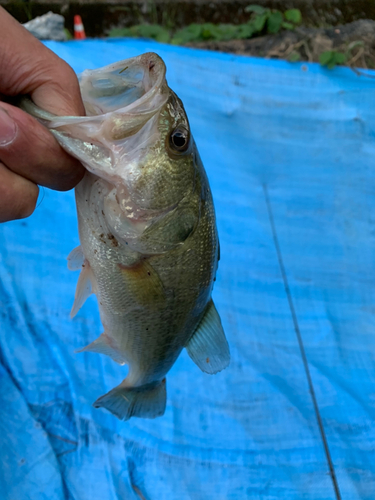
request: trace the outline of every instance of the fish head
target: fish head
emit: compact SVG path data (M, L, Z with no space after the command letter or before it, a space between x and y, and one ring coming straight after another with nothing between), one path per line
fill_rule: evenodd
M145 240L154 240L153 249L142 249L151 253L156 253L155 238L150 238L153 228L160 230L163 220L170 227L173 213L182 220L182 230L175 222L169 238L172 247L190 232L196 223L198 207L186 209L186 200L194 189L199 159L194 141L191 135L189 122L182 102L168 86L166 79L166 69L163 61L156 53L147 53L95 70L87 70L79 76L82 98L88 115L84 117L54 117L45 121L65 149L79 159L89 172L106 183L107 188L103 203L103 211L108 225L114 235L128 243L146 233ZM181 203L185 199L184 213L189 212L188 216L181 218ZM162 248L169 248L166 242Z

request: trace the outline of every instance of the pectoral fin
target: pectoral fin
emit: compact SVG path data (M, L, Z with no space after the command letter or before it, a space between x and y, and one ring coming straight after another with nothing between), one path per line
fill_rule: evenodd
M191 358L204 373L214 374L224 369L229 365L230 359L230 353L228 344L224 333L219 315L212 300L211 300L207 307L205 314L195 332L186 347L188 353Z
M131 266L127 266L119 264L122 276L127 288L138 304L154 309L165 306L166 296L163 284L158 274L152 266L147 260L141 260Z
M163 253L171 250L184 243L192 233L196 227L199 220L199 207L193 204L191 207L188 203L181 203L175 208L167 213L147 227L137 241L139 248L147 253L151 254Z
M124 358L116 348L116 345L114 345L114 341L105 333L103 333L95 340L88 345L83 348L79 350L75 351L76 353L85 352L85 351L104 354L110 356L113 360L123 366L126 362Z
M82 265L82 268L77 284L74 303L69 317L73 318L75 316L86 300L94 291L93 286L94 279L92 271L89 264L86 259Z

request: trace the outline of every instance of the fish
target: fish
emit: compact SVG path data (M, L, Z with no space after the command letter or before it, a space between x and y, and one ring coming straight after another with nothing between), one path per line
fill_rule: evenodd
M166 376L184 348L198 367L207 374L214 374L226 368L230 362L230 352L219 314L212 299L212 292L218 266L220 249L213 200L209 182L194 140L183 104L167 83L165 63L156 53L147 53L97 69L84 71L78 78L87 116L77 117L59 117L40 109L28 98L24 98L19 106L46 125L66 151L81 161L86 169L85 176L75 189L80 246L72 250L68 258L68 269L80 271L71 316L74 317L92 292L97 298L104 333L79 351L105 354L121 365L128 365L128 375L121 383L93 403L94 408L104 408L120 419L127 420L132 417L155 418L163 415L166 408Z

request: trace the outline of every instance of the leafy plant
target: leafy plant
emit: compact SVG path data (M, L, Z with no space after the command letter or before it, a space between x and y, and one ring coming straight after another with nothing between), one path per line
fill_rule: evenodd
M291 9L287 10L283 13L278 10L266 8L258 5L250 5L244 9L245 11L251 13L252 16L249 22L253 29L253 34L260 34L265 28L267 33L274 34L278 33L282 28L292 30L301 23L302 19L301 13L299 9Z
M329 69L333 69L336 65L341 65L347 62L347 56L345 53L334 50L330 51L326 51L321 54L319 58L319 62L324 66L325 66Z
M166 29L159 25L155 24L140 24L127 28L114 28L110 30L109 35L111 37L131 37L146 38L150 38L162 43L168 43L170 40L170 32Z
M240 38L244 38L248 36L250 32L246 30L246 25L221 24L217 25L210 23L205 23L201 24L195 23L177 31L171 41L174 44L178 45L187 43L212 40L221 41L230 40Z
M245 8L245 12L251 12L257 15L262 15L266 13L269 9L263 7L259 5L250 5Z
M155 24L140 24L127 28L114 28L109 33L109 37L132 37L151 38L157 41L166 43L170 42L177 45L195 42L214 40L215 41L225 41L237 39L248 39L263 33L277 33L282 29L293 29L301 22L302 18L300 11L297 9L292 9L288 10L283 13L281 11L267 8L257 5L250 5L244 10L251 15L249 21L243 24L237 25L232 24L194 23L181 29L176 31L172 38L171 31L173 27L169 20L166 25L168 28Z
M297 9L291 9L283 13L277 10L273 10L257 5L249 5L244 11L251 13L251 17L248 22L240 25L226 24L221 24L217 25L210 23L199 24L195 23L177 31L172 39L172 44L182 44L210 40L221 41L237 39L247 39L260 34L264 31L268 33L278 33L282 28L293 29L301 20L301 12Z
M267 31L270 33L275 34L279 32L282 26L283 22L283 16L281 12L279 11L274 11L269 14L267 21Z
M350 63L353 58L353 51L356 49L362 49L365 44L361 41L354 41L349 44L344 52L336 50L326 51L321 54L319 58L320 65L321 64L329 69L332 69L338 65L342 65L346 63Z
M24 0L21 4L23 7L28 20L29 21L33 19L32 8L32 4L30 0Z
M67 28L64 28L64 31L66 35L66 39L68 40L72 40L73 38L72 34L70 32Z
M296 62L300 61L301 57L299 53L296 51L294 51L290 53L288 58L289 62Z
M287 22L297 25L301 23L302 21L302 17L301 13L299 9L290 9L284 12L284 16Z

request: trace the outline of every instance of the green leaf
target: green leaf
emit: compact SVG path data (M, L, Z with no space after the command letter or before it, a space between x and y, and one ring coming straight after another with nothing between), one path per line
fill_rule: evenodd
M283 28L289 30L294 30L295 26L291 23L287 22L283 22L282 25Z
M262 31L266 23L268 17L268 13L265 13L265 14L258 16L257 16L252 20L250 24L253 26L254 32L254 33L258 33Z
M334 52L332 51L325 51L319 56L319 60L320 64L324 65L328 65L328 64L331 60L333 57Z
M215 38L216 40L225 41L231 40L240 38L239 37L239 33L242 25L223 24L219 24L216 28L215 33Z
M72 34L70 33L68 29L64 28L64 31L66 35L67 39L68 40L72 40L73 38Z
M259 15L263 15L266 11L267 9L259 5L250 5L245 8L245 12L252 12Z
M271 13L268 17L267 24L267 29L269 33L273 33L274 34L280 31L283 22L283 18L281 13L280 11L276 11Z
M134 35L130 30L129 28L114 28L110 30L108 34L109 37L133 37Z
M293 51L289 56L288 58L289 62L296 62L300 61L301 57L299 53L295 51Z
M320 55L319 60L321 64L327 66L328 69L333 69L336 65L340 65L344 64L347 60L347 55L341 52L333 51L326 51Z
M362 41L353 41L348 45L347 50L349 52L358 47L362 47L364 46L364 42Z
M245 39L250 38L254 35L255 31L253 26L251 23L247 23L238 26L237 37L239 39Z
M347 57L346 54L339 52L335 52L334 55L333 60L334 58L335 63L340 65L345 63L347 61Z
M168 30L159 25L151 24L139 24L141 25L136 25L129 28L115 28L109 31L109 37L132 37L149 38L154 39L160 42L169 42L170 38L170 34Z
M178 36L174 36L171 40L170 43L173 45L182 45L184 43L182 38Z
M176 45L183 44L196 41L201 41L202 25L200 24L194 23L186 27L177 31L172 39L172 43Z
M285 10L284 15L286 20L291 22L295 24L297 24L301 23L302 19L301 11L298 9L290 9L286 11Z
M210 23L205 23L201 25L201 39L206 40L214 39L215 38L216 28L214 24Z
M155 38L155 40L161 43L169 43L171 37L169 31L165 30L164 31L159 33Z

